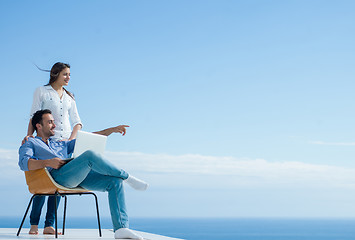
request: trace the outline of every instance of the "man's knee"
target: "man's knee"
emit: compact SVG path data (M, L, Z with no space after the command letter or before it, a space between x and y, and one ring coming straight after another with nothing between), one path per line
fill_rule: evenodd
M88 150L84 152L84 154L83 152L81 156L85 157L85 159L96 159L100 157L99 154L98 154L95 152L91 150Z

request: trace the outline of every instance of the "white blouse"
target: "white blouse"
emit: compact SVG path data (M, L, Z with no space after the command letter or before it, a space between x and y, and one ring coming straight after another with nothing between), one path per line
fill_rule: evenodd
M51 85L46 86L42 86L36 89L34 93L33 100L30 117L32 117L36 111L41 110L47 109L51 110L56 126L55 130L55 134L52 138L56 140L68 139L71 135L72 129L75 125L80 124L82 125L77 109L76 104L74 99L72 98L64 91L61 99L58 93L53 89Z

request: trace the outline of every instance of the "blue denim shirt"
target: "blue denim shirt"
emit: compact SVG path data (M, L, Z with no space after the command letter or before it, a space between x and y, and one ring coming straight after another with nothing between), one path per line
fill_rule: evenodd
M37 136L34 138L29 138L19 149L19 165L20 169L24 171L28 171L28 160L31 158L37 160L42 160L49 159L57 157L61 159L65 159L70 157L74 149L75 139L70 141L52 141L50 138L48 141L48 145L41 140L43 139ZM53 168L47 168L50 170Z

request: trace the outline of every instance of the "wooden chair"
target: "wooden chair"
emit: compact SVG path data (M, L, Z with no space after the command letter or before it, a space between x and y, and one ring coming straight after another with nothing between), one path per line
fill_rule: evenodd
M78 188L70 189L60 185L56 183L46 168L42 168L37 170L25 171L26 182L28 186L29 190L33 195L30 200L20 226L16 235L19 236L22 227L25 219L34 197L39 196L55 196L55 231L55 237L58 238L57 219L57 196L61 196L65 198L64 206L63 223L63 228L62 233L64 236L65 225L66 209L67 199L67 195L84 195L89 194L95 197L99 234L100 238L102 236L101 232L101 228L99 215L98 202L96 194L87 190L82 188Z

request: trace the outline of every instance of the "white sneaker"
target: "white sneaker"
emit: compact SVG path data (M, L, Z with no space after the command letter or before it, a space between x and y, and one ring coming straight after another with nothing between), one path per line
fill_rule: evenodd
M131 230L127 228L121 228L115 231L114 239L134 239L145 240L141 236L135 233Z

